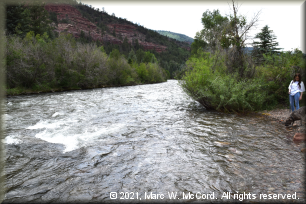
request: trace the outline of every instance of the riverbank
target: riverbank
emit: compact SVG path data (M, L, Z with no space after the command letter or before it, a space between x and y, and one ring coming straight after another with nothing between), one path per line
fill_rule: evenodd
M69 88L62 88L64 87L58 88L49 88L41 89L33 90L35 89L18 88L10 89L6 90L6 97L22 95L39 94L46 93L61 92L70 91L83 90L87 90L101 88L108 88L119 87L134 86L141 85L154 84L166 82L167 80L162 82L148 83L144 83L128 85L104 85L86 88L75 87Z
M306 132L305 121L304 124L301 124L301 121L296 121L290 126L286 127L287 131L288 131L287 138L293 141L296 145L302 152L306 152L306 148L305 141L298 139L294 139L294 137L303 134L304 136ZM285 126L285 122L286 120L289 116L291 112L292 111L288 108L282 107L280 108L279 108L268 111L267 110L258 112L257 113L264 117L276 122L280 123Z

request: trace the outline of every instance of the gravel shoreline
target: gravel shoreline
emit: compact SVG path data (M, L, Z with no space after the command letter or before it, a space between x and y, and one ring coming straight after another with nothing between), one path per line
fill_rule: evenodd
M256 112L270 119L278 121L280 123L285 124L286 119L290 116L291 112L291 110L289 108L285 109L286 108L282 108L280 109L276 109L269 111L265 110L265 111ZM301 121L295 121L292 126L293 127L299 127L296 129L301 132L305 130L305 124L301 125Z
M285 122L288 117L290 116L291 112L292 111L288 108L280 108L269 111L265 110L266 111L260 111L256 113L259 114L269 119L270 120L276 121L284 125L285 127ZM294 135L297 133L306 133L306 124L301 124L301 121L295 121L292 126L289 126L285 128L289 131L288 132L287 138L293 140ZM306 151L305 146L306 148L305 141L303 142L294 142L299 149L303 152L305 152Z

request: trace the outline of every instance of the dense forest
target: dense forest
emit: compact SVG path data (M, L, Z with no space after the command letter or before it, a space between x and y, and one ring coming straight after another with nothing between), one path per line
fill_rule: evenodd
M259 19L259 12L248 22L246 17L238 14L237 5L232 1L232 13L228 16L222 16L218 10L204 12L202 18L203 29L195 35L195 39L191 46L191 56L186 63L187 67L181 74L182 78L181 84L184 90L193 98L198 101L207 109L229 112L244 112L269 109L284 105L289 108L288 87L296 72L300 73L305 80L305 55L298 49L290 51L280 51L276 36L267 24L257 34L252 44L252 49L248 49L246 46L247 35L249 31ZM305 104L305 96L300 103Z
M107 23L132 24L137 27L137 30L145 35L146 41L166 46L168 47L164 52L160 53L146 50L136 41L131 44L124 40L122 44L115 44L107 43L95 40L90 36L82 32L80 38L75 39L71 34L63 32L60 34L54 31L56 27L59 23L69 23L69 19L64 19L58 20L56 13L46 11L43 4L31 4L7 5L6 9L7 13L6 24L6 42L7 46L6 53L7 58L6 79L7 94L17 94L36 91L36 92L99 87L162 82L169 78L173 78L178 71L184 69L186 61L190 55L189 51L183 48L186 44L159 34L156 32L130 22L125 19L119 18L104 11L100 11L89 6L72 0L64 1L69 3L79 10L83 16L98 26L102 33L109 32Z

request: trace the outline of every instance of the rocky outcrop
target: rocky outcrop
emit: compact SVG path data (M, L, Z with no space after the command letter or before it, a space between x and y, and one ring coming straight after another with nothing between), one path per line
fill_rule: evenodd
M166 46L158 45L153 43L145 42L145 35L139 32L138 32L136 27L132 25L116 24L108 24L107 26L111 33L115 33L116 36L120 36L121 39L127 38L127 39L129 43L133 43L134 40L138 40L139 44L146 50L154 50L157 52L161 52L165 51L167 47Z
M58 5L54 4L54 5L50 4L52 5L46 5L45 8L48 12L49 11L57 13L57 17L59 22L57 28L54 30L60 33L65 31L66 32L70 33L76 38L80 37L81 31L82 31L86 34L94 38L92 39L98 40L102 40L100 28L99 30L96 25L91 22L87 19L82 17L81 13L75 8L73 6L67 5ZM69 22L67 23L61 23L62 20L66 20Z
M140 42L140 46L141 44L145 50L155 50L157 52L161 52L165 51L167 47L165 46L157 45L152 43L144 42Z
M302 106L304 107L301 107L297 110L293 111L287 119L285 123L286 126L290 126L289 125L294 123L294 121L301 120L305 122L306 118L306 106Z
M57 17L59 22L55 30L60 33L65 32L72 34L75 38L79 38L82 31L87 35L90 35L94 40L98 40L104 43L121 44L123 43L123 39L127 38L128 42L131 43L137 39L140 45L146 50L154 50L157 52L164 52L168 47L164 46L151 43L145 41L145 35L137 31L136 26L123 24L109 24L107 25L109 32L102 35L101 30L95 24L91 22L87 19L82 16L79 10L72 6L68 5L47 4L45 7L46 10L57 13ZM64 21L69 22L67 23L63 23Z

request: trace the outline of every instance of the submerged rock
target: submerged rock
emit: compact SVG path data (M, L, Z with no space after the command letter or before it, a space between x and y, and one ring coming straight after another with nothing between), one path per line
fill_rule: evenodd
M293 141L298 142L305 141L306 139L306 134L304 133L296 133L293 138Z

